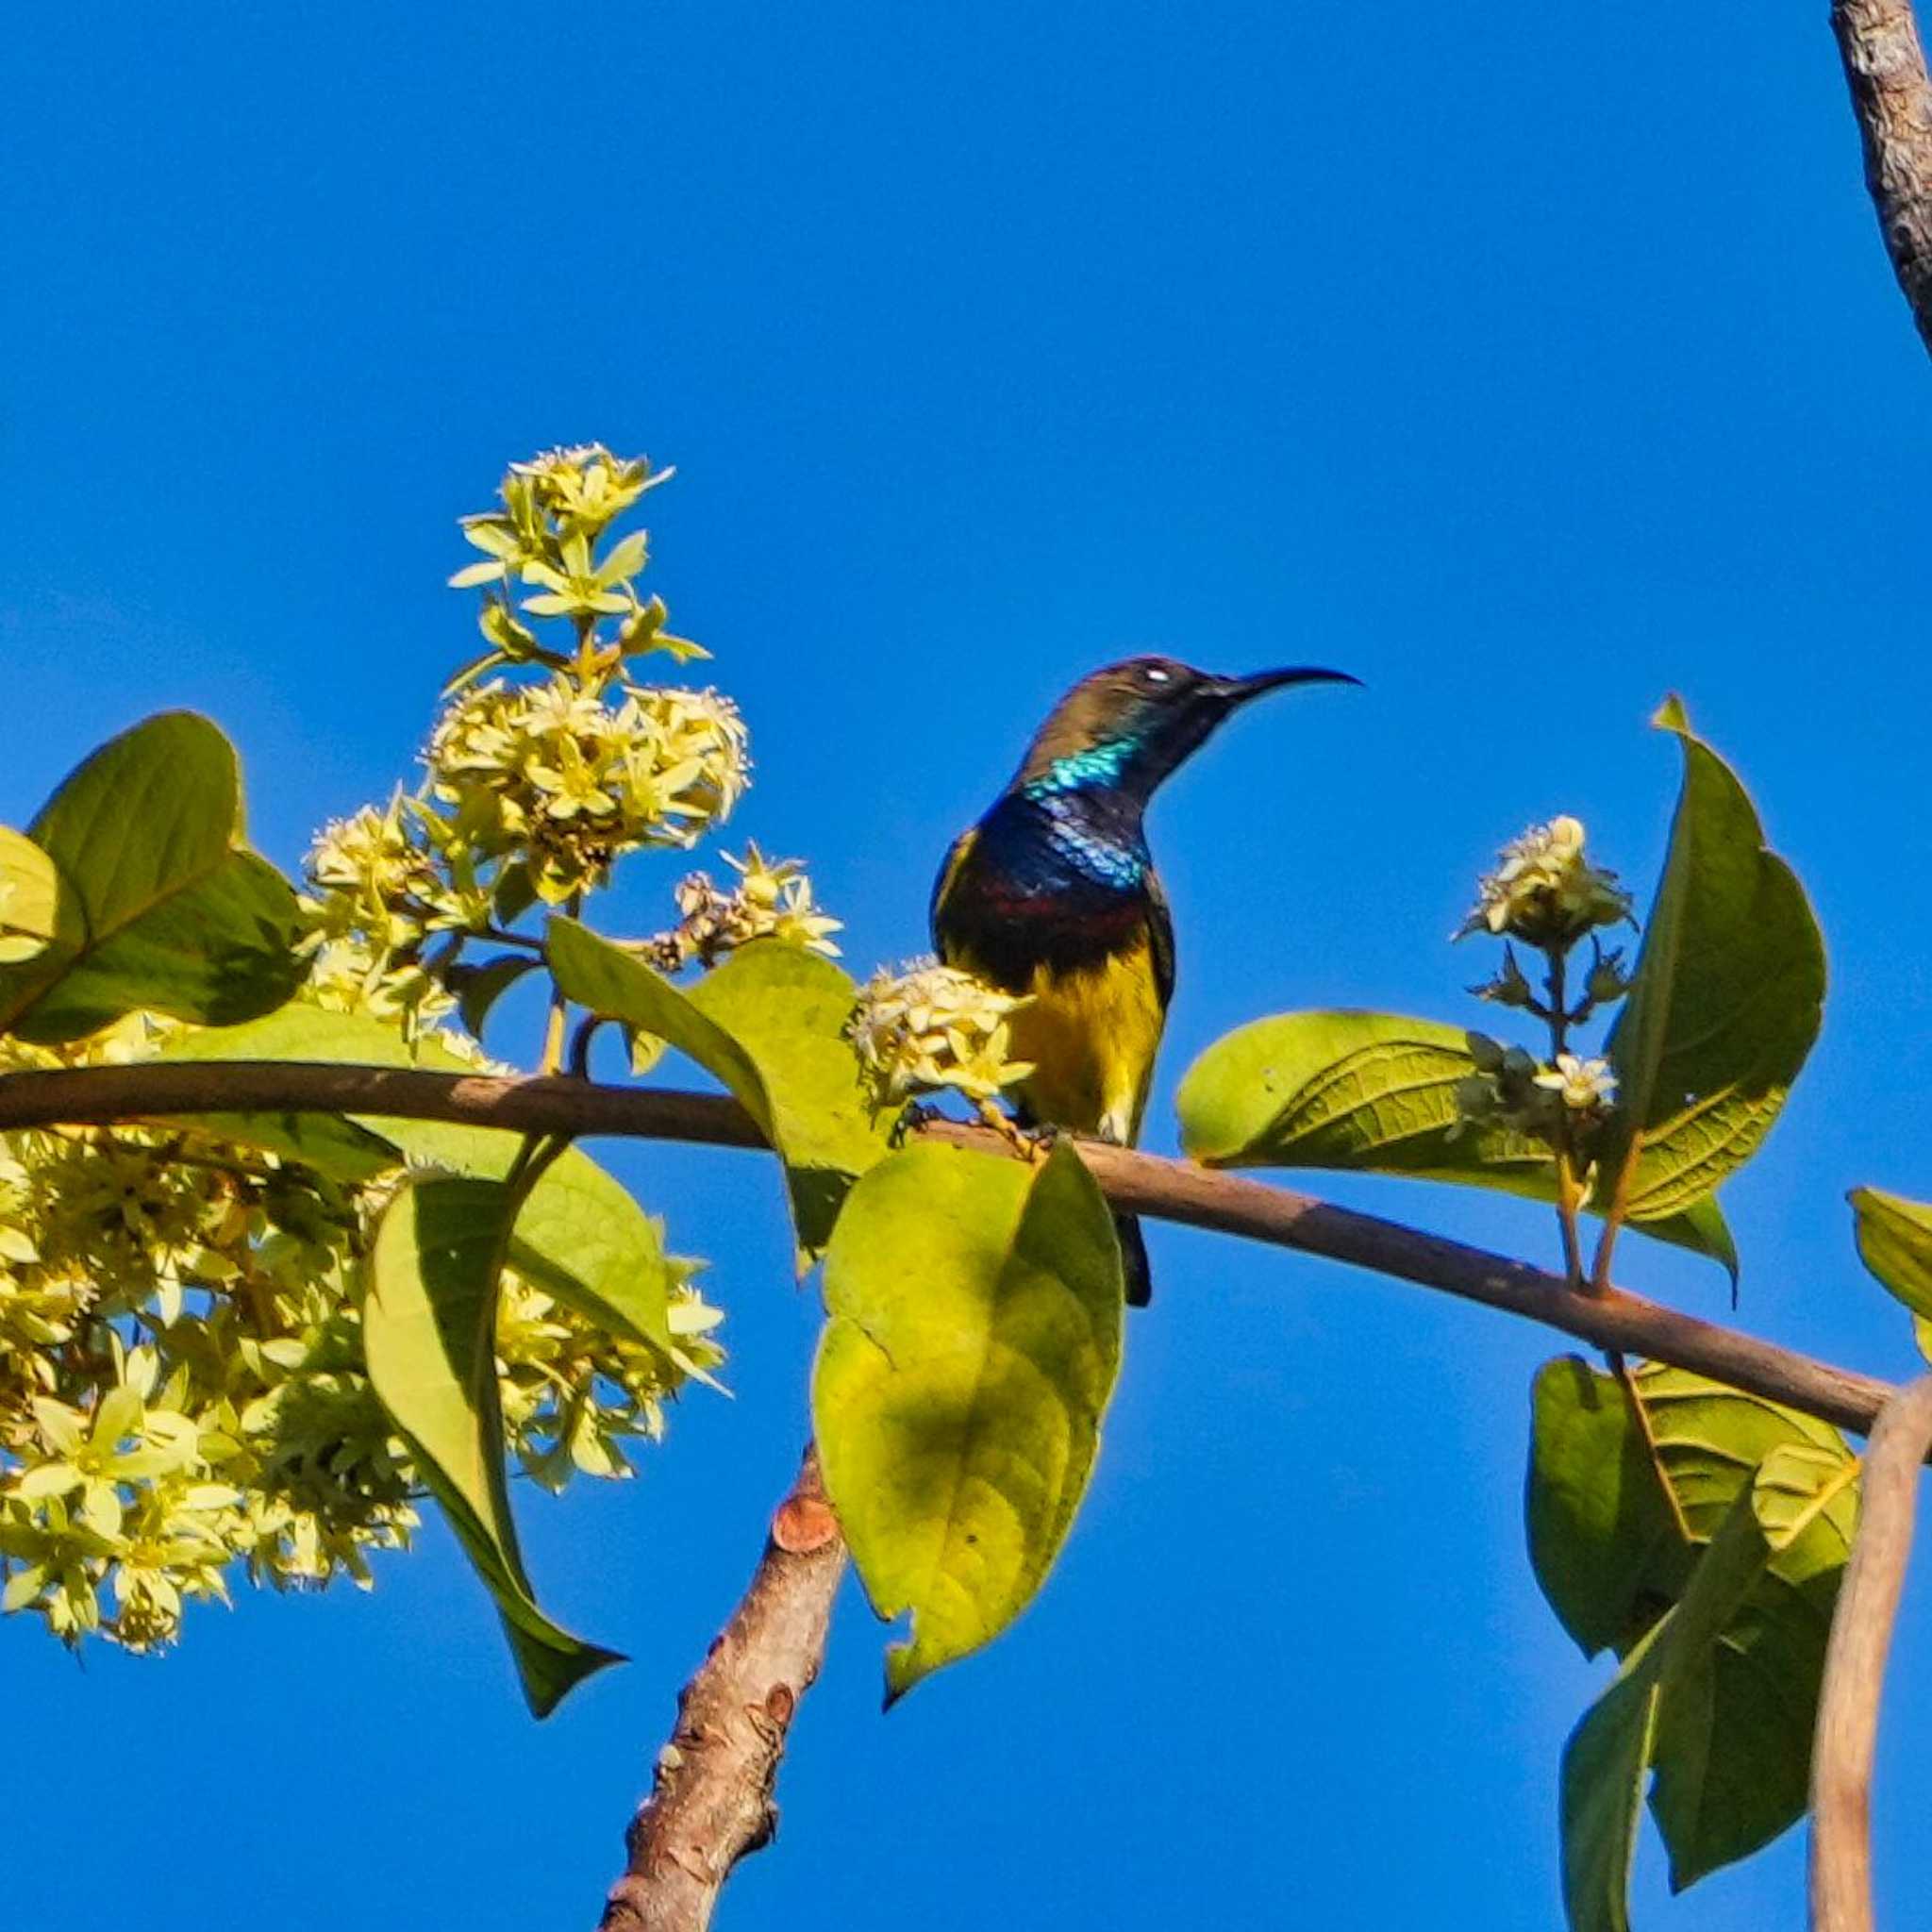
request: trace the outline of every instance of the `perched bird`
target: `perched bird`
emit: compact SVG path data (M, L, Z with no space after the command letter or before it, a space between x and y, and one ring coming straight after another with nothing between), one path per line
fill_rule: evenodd
M986 813L952 844L935 885L929 916L941 959L1012 994L1031 996L1011 1019L1012 1056L1034 1066L1018 1092L1024 1121L1132 1145L1138 1137L1175 974L1172 918L1146 841L1142 815L1153 792L1235 709L1268 691L1305 682L1358 682L1346 674L1316 668L1278 669L1245 677L1213 676L1172 658L1147 655L1103 667L1068 691L1040 728L1014 776ZM1130 1303L1145 1305L1150 1288L1144 1246L1133 1217L1117 1216Z

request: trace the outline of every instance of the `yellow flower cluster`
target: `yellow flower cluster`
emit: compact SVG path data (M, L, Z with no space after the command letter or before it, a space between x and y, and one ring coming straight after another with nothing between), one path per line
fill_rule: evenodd
M1479 879L1477 900L1456 937L1477 931L1515 938L1541 949L1563 951L1593 929L1634 920L1630 897L1617 885L1615 874L1592 865L1585 856L1586 828L1574 817L1563 816L1529 828L1503 849L1496 870Z
M436 724L426 756L431 791L473 863L516 853L539 899L557 905L602 885L617 857L648 845L689 847L709 824L728 814L748 782L747 735L735 705L716 691L622 685L615 688L615 703L559 673L542 685L512 689L493 681L458 696Z
M70 1643L96 1632L135 1650L173 1641L189 1600L225 1596L232 1570L275 1588L369 1580L369 1554L408 1541L421 1487L365 1376L352 1276L384 1184L350 1191L292 1161L200 1131L119 1128L25 1132L0 1138L0 1607L35 1612ZM552 1487L577 1471L606 1476L626 1474L624 1441L661 1432L663 1400L722 1359L707 1333L718 1318L690 1286L691 1264L676 1264L673 1356L608 1338L517 1274L507 1278L498 1331L499 1374L509 1452ZM139 1016L63 1055L0 1041L0 1068L139 1058L155 1051L158 1029Z
M914 1093L950 1088L982 1103L1030 1074L1031 1064L1008 1060L1010 1016L1027 1001L997 991L969 974L929 960L916 961L896 974L882 968L862 989L849 1029L878 1108L899 1104Z

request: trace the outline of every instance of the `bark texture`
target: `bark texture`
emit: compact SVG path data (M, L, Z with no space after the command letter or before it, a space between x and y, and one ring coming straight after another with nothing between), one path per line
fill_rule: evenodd
M1830 14L1862 139L1866 179L1888 253L1925 347L1932 351L1932 89L1910 0L1834 0Z
M627 1869L608 1895L599 1932L695 1932L709 1925L721 1889L739 1860L771 1841L779 1818L773 1794L777 1768L798 1704L820 1672L834 1597L845 1565L846 1550L821 1484L816 1453L808 1448L798 1479L774 1517L767 1543L747 1591L704 1661L680 1693L673 1736L658 1758L653 1789L626 1830Z
M1811 1932L1874 1932L1871 1874L1870 1792L1885 1669L1912 1541L1920 1470L1932 1445L1932 1376L1925 1376L1890 1399L1874 1430L1864 1465L1859 1524L1830 1632L1820 1700L1811 1774Z

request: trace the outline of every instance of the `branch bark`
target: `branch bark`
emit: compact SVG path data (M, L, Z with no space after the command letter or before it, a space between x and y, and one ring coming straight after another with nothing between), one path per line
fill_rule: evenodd
M1683 1367L1863 1434L1870 1431L1895 1387L1612 1289L1579 1294L1560 1275L1291 1190L1097 1141L1075 1143L1107 1196L1123 1209L1315 1254L1540 1322L1591 1344ZM0 1074L0 1131L55 1124L105 1124L214 1113L320 1111L458 1122L515 1131L675 1140L743 1148L765 1144L752 1120L723 1096L596 1084L573 1078L454 1075L420 1071L281 1062L151 1063ZM992 1154L1012 1152L988 1129L937 1121L922 1132Z
M1932 1374L1919 1379L1889 1401L1874 1428L1864 1462L1859 1524L1832 1624L1822 1684L1811 1774L1810 1922L1813 1932L1874 1932L1870 1841L1870 1792L1884 1673L1911 1545L1920 1470L1932 1447Z
M1866 179L1893 269L1926 347L1932 351L1932 90L1910 0L1833 0L1831 18L1862 139Z
M822 1487L815 1450L808 1448L798 1479L774 1515L766 1546L745 1595L681 1694L671 1740L658 1756L653 1790L626 1830L627 1870L608 1892L599 1932L699 1932L709 1925L720 1890L740 1859L772 1840L779 1817L772 1796L777 1767L798 1703L820 1673L833 1602L847 1560L845 1547Z

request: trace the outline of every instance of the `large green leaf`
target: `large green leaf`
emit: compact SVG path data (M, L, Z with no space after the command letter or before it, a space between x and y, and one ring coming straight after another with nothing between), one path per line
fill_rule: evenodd
M234 751L214 725L192 713L167 713L148 720L98 749L64 781L30 828L31 837L58 870L60 901L52 941L27 959L0 967L0 1030L49 1044L80 1038L139 1008L215 1024L252 1018L287 1001L300 981L294 893L272 866L242 846L240 780Z
M370 1380L498 1607L530 1708L543 1717L577 1681L621 1657L563 1631L539 1609L521 1557L508 1499L494 1342L497 1285L515 1202L511 1190L497 1182L431 1176L408 1183L382 1215L368 1259L362 1320Z
M1001 1633L1033 1599L1065 1539L1095 1459L1100 1422L1118 1371L1124 1289L1111 1216L1091 1175L1070 1148L1058 1148L1037 1171L1000 1157L921 1144L892 1155L858 1182L833 1233L824 1277L829 1318L814 1374L813 1411L826 1484L872 1604L882 1619L912 1612L911 1641L887 1651L888 1700Z
M1620 1088L1599 1167L1607 1178L1633 1162L1622 1191L1629 1218L1640 1221L1677 1212L1703 1197L1751 1157L1774 1123L1819 1030L1826 975L1822 937L1802 887L1786 862L1765 848L1761 824L1747 793L1724 761L1692 733L1681 704L1672 697L1654 721L1679 738L1686 767L1664 872L1650 916L1632 990L1607 1045Z
M1857 1464L1815 1449L1787 1446L1775 1449L1738 1490L1699 1557L1675 1606L1630 1654L1615 1682L1579 1724L1564 1750L1560 1801L1565 1905L1572 1932L1628 1932L1627 1886L1645 1775L1655 1773L1650 1803L1672 1854L1672 1889L1680 1890L1711 1869L1743 1856L1795 1821L1804 1808L1816 1674L1795 1688L1804 1707L1801 1725L1790 1723L1792 1686L1775 1674L1785 1658L1767 1654L1754 1605L1793 1567L1804 1573L1821 1551L1843 1567Z
M544 1170L518 1216L513 1255L520 1271L601 1326L664 1351L674 1346L667 1322L669 1273L661 1223L644 1213L619 1181L575 1147ZM521 1146L519 1136L493 1128L373 1116L353 1120L325 1114L258 1114L186 1117L181 1124L301 1159L346 1181L365 1181L404 1162L492 1180L506 1176ZM412 1045L393 1027L373 1017L293 1005L250 1024L194 1032L170 1044L162 1058L200 1062L270 1060L408 1067L466 1074L475 1069L430 1035Z
M1811 1727L1831 1612L1856 1523L1856 1459L1831 1426L1677 1369L1645 1366L1632 1375L1638 1410L1618 1382L1571 1357L1546 1363L1536 1383L1527 1510L1532 1563L1553 1609L1587 1655L1612 1646L1624 1657L1624 1675L1574 1738L1565 1774L1566 1861L1574 1913L1585 1897L1599 1902L1572 1924L1622 1927L1622 1879L1613 1914L1601 1906L1613 1822L1625 1808L1624 1786L1607 1795L1591 1767L1627 1762L1630 1724L1647 1726L1647 1740L1626 1798L1634 1808L1645 1770L1656 1773L1650 1802L1668 1848L1675 1889L1753 1851L1793 1823L1804 1810ZM1712 1629L1690 1642L1683 1608L1707 1576L1707 1550L1740 1500L1760 1528L1766 1553ZM1623 1687L1668 1660L1670 1676L1648 1678L1641 1697Z
M828 959L780 941L762 941L746 946L686 992L635 957L567 918L550 922L547 945L552 971L564 996L598 1014L667 1041L720 1080L752 1116L785 1160L799 1241L808 1253L824 1246L851 1182L883 1157L890 1145L891 1122L874 1118L860 1087L858 1063L844 1032L857 995L850 978Z
M1457 1106L1456 1086L1476 1073L1469 1031L1435 1021L1349 1009L1324 1009L1273 1016L1246 1024L1208 1047L1185 1074L1177 1095L1184 1149L1210 1167L1272 1166L1373 1172L1477 1186L1554 1203L1554 1159L1543 1142L1497 1124L1462 1122ZM1693 1211L1641 1221L1641 1232L1715 1258L1735 1276L1737 1255L1716 1202L1704 1201Z

